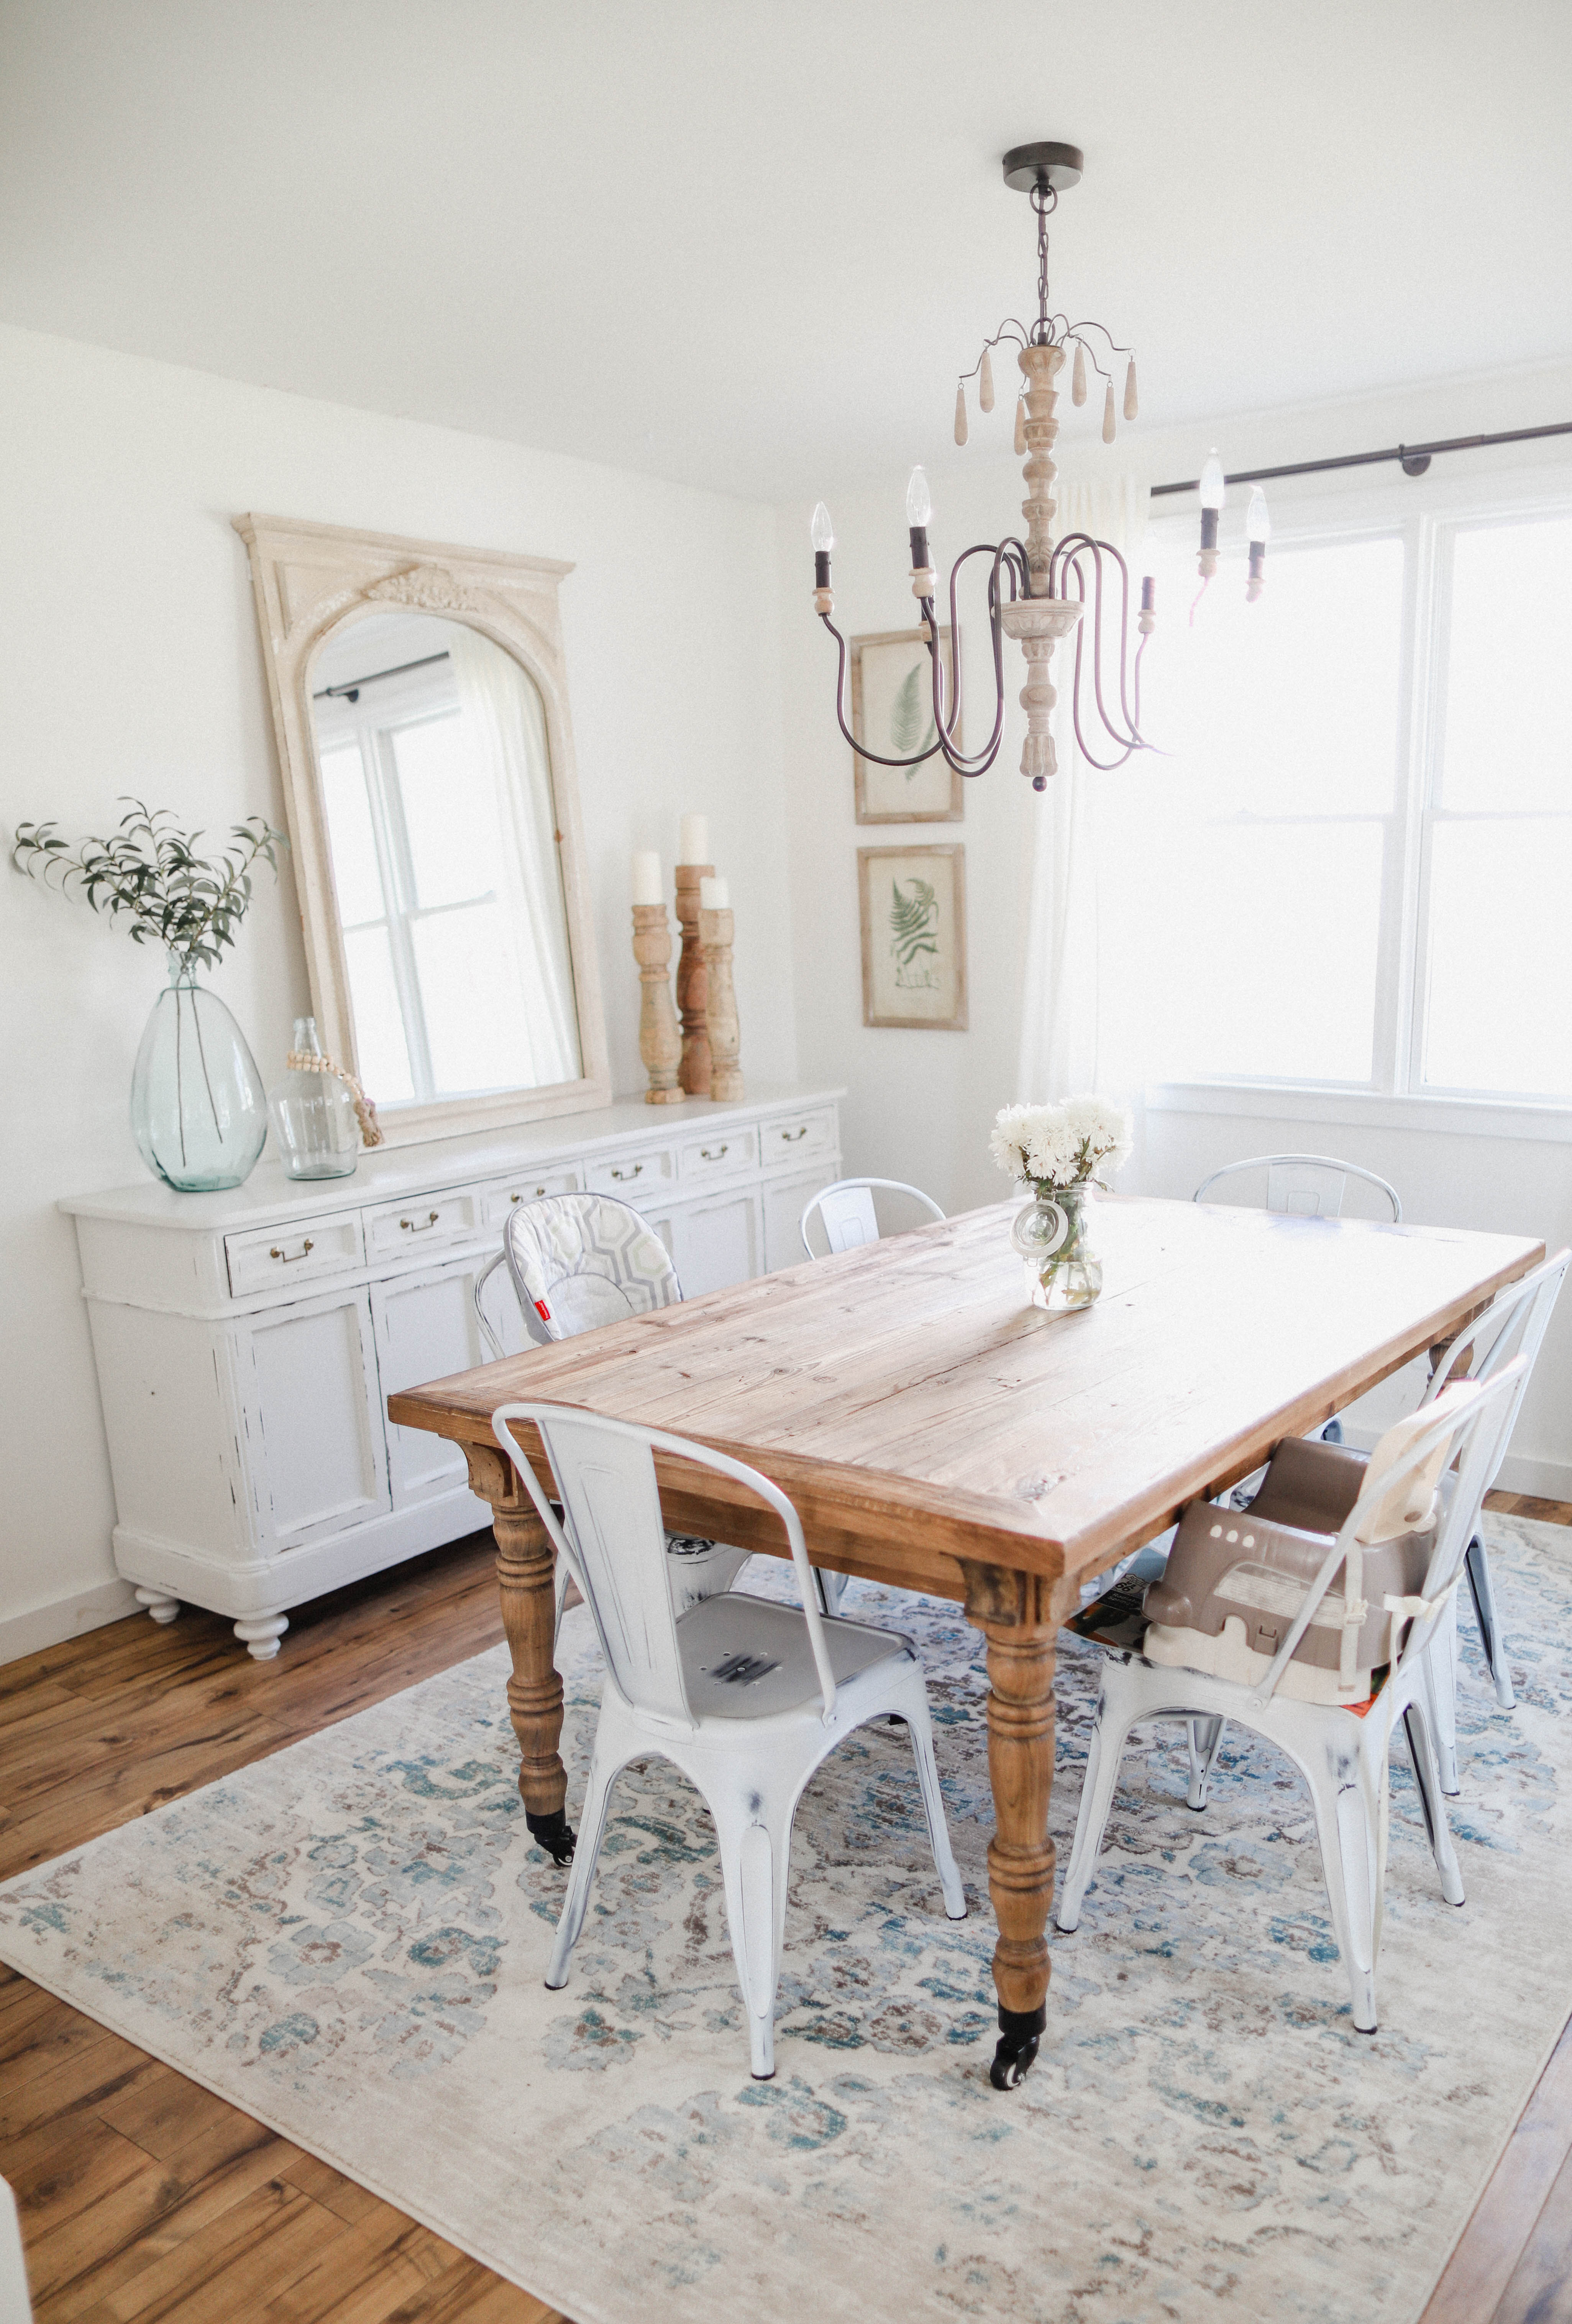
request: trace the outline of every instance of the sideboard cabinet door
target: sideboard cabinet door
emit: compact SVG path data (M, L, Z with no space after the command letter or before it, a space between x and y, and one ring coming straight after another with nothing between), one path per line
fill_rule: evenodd
M480 1338L473 1301L475 1277L491 1256L490 1251L373 1286L371 1295L382 1389L384 1397L484 1364L493 1360ZM393 1503L402 1508L466 1484L466 1458L458 1444L427 1431L386 1424ZM522 1329L506 1329L506 1310L517 1308L508 1286L506 1300L498 1302L505 1348L525 1343ZM476 1528L489 1523L490 1514L485 1504L475 1501Z
M803 1247L800 1231L801 1215L812 1196L835 1181L835 1170L833 1165L791 1177L783 1182L766 1180L763 1194L764 1225L764 1268L769 1273L805 1262L808 1255Z
M251 1476L259 1520L278 1550L291 1548L387 1511L390 1506L384 1426L368 1291L359 1288L255 1314L244 1330L249 1353L250 1389L244 1397Z
M763 1271L763 1208L758 1190L751 1186L730 1194L678 1205L670 1212L670 1249L685 1298L691 1298L746 1280Z

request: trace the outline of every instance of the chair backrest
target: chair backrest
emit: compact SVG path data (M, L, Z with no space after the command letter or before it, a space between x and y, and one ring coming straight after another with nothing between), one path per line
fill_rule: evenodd
M505 1263L526 1330L535 1344L550 1344L602 1324L650 1312L682 1299L681 1288L669 1256L652 1227L629 1205L605 1194L586 1193L550 1196L519 1205L509 1213L500 1254L476 1278L473 1298L483 1333L495 1357L504 1352L482 1298L495 1266Z
M1489 1380L1454 1382L1432 1401L1387 1432L1373 1452L1358 1497L1329 1549L1270 1666L1252 1692L1257 1702L1269 1699L1340 1568L1343 1572L1344 1680L1352 1679L1352 1654L1366 1613L1363 1600L1364 1549L1414 1521L1416 1496L1430 1498L1435 1480L1450 1460L1457 1471L1448 1491L1434 1497L1438 1517L1435 1543L1419 1597L1383 1600L1384 1609L1408 1622L1407 1635L1396 1658L1400 1668L1424 1646L1460 1577L1490 1476L1499 1458L1527 1359L1519 1355Z
M1520 1355L1526 1360L1501 1433L1495 1461L1484 1487L1486 1491L1494 1483L1509 1446L1549 1318L1572 1259L1572 1250L1566 1249L1500 1292L1488 1308L1450 1342L1421 1399L1421 1409L1461 1377L1470 1376L1481 1381L1490 1379Z
M1210 1174L1195 1191L1194 1201L1200 1204L1217 1183L1246 1172L1263 1171L1267 1174L1266 1209L1273 1213L1340 1217L1349 1178L1373 1186L1390 1206L1392 1222L1401 1223L1402 1213L1400 1197L1391 1184L1363 1167L1333 1157L1299 1153L1251 1157L1225 1165Z
M818 1193L804 1208L800 1223L804 1248L809 1259L822 1255L815 1250L809 1233L809 1222L817 1214L828 1244L827 1255L834 1255L882 1239L872 1191L878 1188L911 1199L932 1220L944 1221L946 1214L933 1199L913 1185L878 1177L859 1177L841 1180Z
M624 1699L636 1708L692 1729L695 1722L686 1692L653 1455L658 1451L717 1472L745 1487L775 1511L785 1526L828 1720L834 1711L837 1692L800 1522L788 1496L761 1473L726 1456L680 1436L561 1405L522 1402L502 1406L493 1414L493 1433L513 1462L559 1554L563 1557L590 1609L612 1677ZM559 1522L528 1457L511 1432L509 1422L522 1422L536 1429L562 1503L566 1523Z

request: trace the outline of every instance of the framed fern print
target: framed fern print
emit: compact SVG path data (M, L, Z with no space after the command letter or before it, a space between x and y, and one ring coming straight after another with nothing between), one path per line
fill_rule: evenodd
M859 848L857 852L865 1026L966 1030L966 1003L964 845L958 844Z
M923 631L917 629L850 639L852 729L855 741L885 756L907 756L936 740L931 692L931 665ZM964 818L963 781L938 752L915 768L884 767L855 752L855 818L859 825L960 820ZM940 650L948 667L951 632L948 627L940 630Z

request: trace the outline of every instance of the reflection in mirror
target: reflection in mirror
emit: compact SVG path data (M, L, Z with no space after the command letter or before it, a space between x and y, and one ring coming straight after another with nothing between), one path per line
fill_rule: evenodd
M463 622L398 610L349 622L328 638L310 678L313 726L361 1080L380 1108L575 1081L583 1069L555 822L545 708L535 682L504 649Z

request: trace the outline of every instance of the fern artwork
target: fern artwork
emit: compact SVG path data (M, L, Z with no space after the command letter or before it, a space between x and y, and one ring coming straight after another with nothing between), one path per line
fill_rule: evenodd
M966 1021L966 1000L964 847L951 844L859 849L858 853L865 1025L964 1030Z
M924 630L855 638L850 641L852 731L859 746L853 759L858 823L958 821L963 817L962 778L949 767L939 747L939 733L933 709L933 664ZM947 626L939 632L939 651L948 670L952 634ZM881 760L909 760L920 753L917 764L884 765Z

